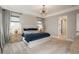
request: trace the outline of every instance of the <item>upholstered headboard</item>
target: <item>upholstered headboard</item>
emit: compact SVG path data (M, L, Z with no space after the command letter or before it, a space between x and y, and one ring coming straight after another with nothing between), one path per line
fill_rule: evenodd
M37 28L25 28L22 30L27 31L35 31L39 29Z

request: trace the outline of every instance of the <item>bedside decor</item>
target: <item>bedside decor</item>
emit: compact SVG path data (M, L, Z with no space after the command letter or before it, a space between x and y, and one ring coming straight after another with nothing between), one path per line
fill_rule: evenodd
M14 43L15 42L21 41L21 34L19 34L18 30L15 30L13 35L12 33L10 37L10 42Z

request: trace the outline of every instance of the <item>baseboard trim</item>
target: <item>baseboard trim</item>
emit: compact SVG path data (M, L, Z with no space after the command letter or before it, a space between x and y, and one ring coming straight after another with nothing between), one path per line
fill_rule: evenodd
M72 39L65 39L68 41L75 41Z
M64 40L68 41L72 41L73 43L74 40L69 38L68 40L68 38ZM52 38L56 38L59 39L59 36L55 36L51 35Z

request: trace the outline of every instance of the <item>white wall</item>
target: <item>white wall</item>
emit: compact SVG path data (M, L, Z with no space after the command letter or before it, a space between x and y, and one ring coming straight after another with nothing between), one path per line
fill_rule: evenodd
M75 11L70 12L58 15L52 16L48 18L46 18L46 21L47 33L48 31L51 35L56 36L58 35L58 21L60 16L67 16L67 32L68 30L67 35L68 37L66 38L70 39L74 39L76 35L76 14L79 13L79 10L75 10Z
M57 16L52 17L48 18L47 18L45 22L46 22L46 31L51 34L51 35L56 36L58 32L58 28L57 24L58 26L58 21L56 20L58 20Z
M70 39L74 39L76 36L76 16L78 12L79 14L79 11L77 10L72 12L71 12L67 14L68 18L67 21L67 25L68 37Z
M76 26L77 26L76 31L79 31L79 14L77 14L77 19L76 23L77 21Z
M35 22L37 22L37 18L33 16L24 14L23 15L22 14L20 18L21 22L23 28L36 28L37 27L37 23Z

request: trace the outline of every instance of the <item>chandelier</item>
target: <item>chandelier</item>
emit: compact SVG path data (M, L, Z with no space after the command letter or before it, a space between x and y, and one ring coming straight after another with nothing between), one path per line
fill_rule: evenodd
M47 14L47 10L46 5L42 5L41 14L44 18Z

